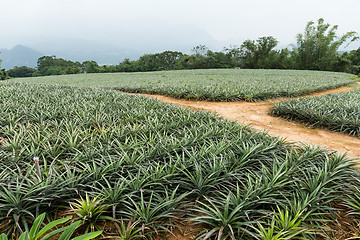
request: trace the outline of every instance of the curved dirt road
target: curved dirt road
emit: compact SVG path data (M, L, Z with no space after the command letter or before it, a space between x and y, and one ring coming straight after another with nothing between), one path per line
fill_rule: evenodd
M267 131L271 136L280 136L285 138L289 141L308 143L322 146L332 150L336 150L343 153L347 153L352 157L360 158L360 139L352 136L323 129L313 129L308 127L301 123L291 122L278 117L274 117L269 115L270 110L274 105L275 102L286 100L287 99L281 99L269 100L265 102L218 102L196 101L192 101L172 98L160 95L140 94L139 95L155 98L161 101L174 104L196 110L203 110L213 112L227 119L250 125L254 129ZM350 87L343 87L335 89L316 93L302 97L323 95L331 93L345 92L360 86L359 82Z

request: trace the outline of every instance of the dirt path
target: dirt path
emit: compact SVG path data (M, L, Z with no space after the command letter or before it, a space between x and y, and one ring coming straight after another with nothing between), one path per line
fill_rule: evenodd
M320 145L332 150L336 150L343 153L347 153L354 157L360 157L360 139L344 134L322 129L313 129L308 127L303 124L288 121L278 117L274 117L269 115L270 110L274 105L275 102L286 100L285 98L281 99L271 100L264 102L218 102L196 101L192 101L177 99L160 95L141 94L141 95L155 98L161 101L174 104L196 110L203 110L213 112L224 118L247 124L253 128L259 130L266 130L271 136L281 136L285 138L289 141L308 143ZM345 92L360 86L359 82L349 87L343 87L336 89L316 93L306 96L316 96L334 93Z

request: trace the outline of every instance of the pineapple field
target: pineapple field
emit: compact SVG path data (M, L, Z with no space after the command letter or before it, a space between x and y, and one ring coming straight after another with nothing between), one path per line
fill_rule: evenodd
M23 237L39 237L52 228L57 239L69 239L71 235L78 239L104 238L125 239L174 239L185 236L183 229L191 228L187 239L332 239L341 231L347 238L356 236L360 211L360 177L356 162L347 155L312 145L291 143L282 138L271 136L264 131L256 131L249 127L204 111L193 111L146 97L126 94L118 91L159 93L181 98L227 101L243 100L254 101L282 96L292 96L347 85L355 80L348 74L302 71L248 70L196 70L127 74L91 74L19 79L0 83L0 230L3 234L0 239Z
M323 127L335 131L347 133L360 138L360 90L355 88L353 91L316 97L296 99L281 102L276 104L274 109L272 110L272 114L292 120L296 120L310 125L314 127Z
M186 70L132 73L119 73L87 74L55 76L24 78L20 78L15 81L19 82L53 84L81 87L97 87L114 89L125 92L159 94L179 98L198 100L219 101L256 101L279 97L292 97L344 86L354 82L352 74L330 72L289 70L237 69L200 69L196 70Z

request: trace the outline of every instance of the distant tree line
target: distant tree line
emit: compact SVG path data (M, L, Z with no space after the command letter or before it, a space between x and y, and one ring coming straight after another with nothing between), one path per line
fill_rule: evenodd
M349 52L341 53L338 52L340 46L358 40L357 32L348 32L341 36L336 36L337 25L333 26L329 24L325 23L323 19L318 19L317 24L311 20L307 25L303 34L297 34L297 43L287 48L277 49L278 41L272 36L261 37L256 40L246 40L239 46L231 46L218 52L212 51L202 44L193 48L191 54L186 54L175 51L167 51L160 53L143 55L137 60L132 60L126 59L117 65L107 65L99 66L97 62L93 61L86 61L82 63L62 59L55 56L44 56L39 58L37 64L37 68L21 67L15 67L7 71L7 74L12 77L23 77L86 73L132 72L190 69L227 68L268 69L294 69L332 71L347 72L355 74L360 74L360 48Z
M9 76L8 75L6 71L4 70L6 69L1 69L0 67L0 80L4 80L8 79ZM2 62L0 58L0 65L1 67L1 62Z

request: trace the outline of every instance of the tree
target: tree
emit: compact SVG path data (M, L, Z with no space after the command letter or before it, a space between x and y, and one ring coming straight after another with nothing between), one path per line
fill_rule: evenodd
M338 60L338 48L347 42L348 44L358 39L357 33L353 31L345 33L340 38L336 34L339 25L330 26L328 23L324 23L324 19L320 18L317 22L317 26L313 21L308 22L303 34L299 33L297 36L297 44L293 48L293 56L298 69L323 70L333 70Z
M176 69L177 65L178 65L179 61L183 55L183 53L175 51L166 51L156 55L157 56L158 60L162 67L161 66L161 70L169 70Z
M44 69L44 71L42 71L41 75L45 76L56 75L65 75L66 73L62 67L58 66L54 65L56 66L51 66Z
M207 65L206 63L206 68L228 68L232 67L231 62L229 59L229 56L222 52L215 52L208 50L207 54L206 55L206 59Z
M137 63L139 66L139 70L142 71L151 71L170 70L175 69L177 68L181 58L184 55L180 52L174 51L165 51L165 52L153 54L146 54L140 57Z
M9 78L9 77L6 71L4 70L6 69L0 69L0 80L5 80Z
M198 45L191 50L193 54L189 55L183 55L179 61L179 66L181 66L181 68L188 69L203 69L208 68L207 55L207 54L209 50L205 45Z
M206 56L207 52L208 52L209 48L204 45L199 45L195 47L191 50L194 55L197 55Z
M37 64L37 68L39 72L39 74L43 76L50 75L72 74L74 74L79 73L82 66L79 62L73 62L69 60L65 60L61 58L56 58L56 56L44 56L39 58Z
M229 48L225 47L223 48L222 52L226 55L228 60L228 64L232 67L240 67L241 57L241 51L239 46L233 45L235 46L230 46Z
M344 53L342 57L346 59L349 63L350 64L349 69L350 67L349 72L350 72L354 74L360 74L360 48L356 49L358 50L353 50L349 53Z
M44 57L40 57L37 62L37 68L41 76L42 75L49 75L48 73L53 71L49 71L49 68L53 67L58 65L57 62L56 56L42 56Z
M104 65L100 67L100 71L104 73L112 73L117 72L117 67L113 65Z
M240 52L241 66L244 68L249 68L253 69L262 68L260 69L277 68L274 66L280 66L281 64L275 61L275 59L280 60L284 58L278 55L282 53L273 49L278 45L278 41L274 37L270 36L265 37L261 37L255 41L253 40L245 40L240 47Z
M140 67L140 71L156 71L160 70L161 65L157 62L156 55L154 54L145 54L139 58L138 63Z
M0 69L0 80L4 80L8 79L9 76L8 75L6 71L4 70L6 69ZM0 67L1 65L2 60L0 58Z
M138 61L131 61L130 59L126 58L122 62L117 65L116 66L116 71L121 72L133 72L140 71L139 68L140 68L139 65Z
M88 73L97 73L101 72L101 68L100 67L97 63L96 61L84 61L82 64L82 66L83 72Z
M16 78L19 77L30 77L34 76L35 72L37 71L36 69L24 66L19 67L15 66L15 67L7 71L9 76L12 77Z

